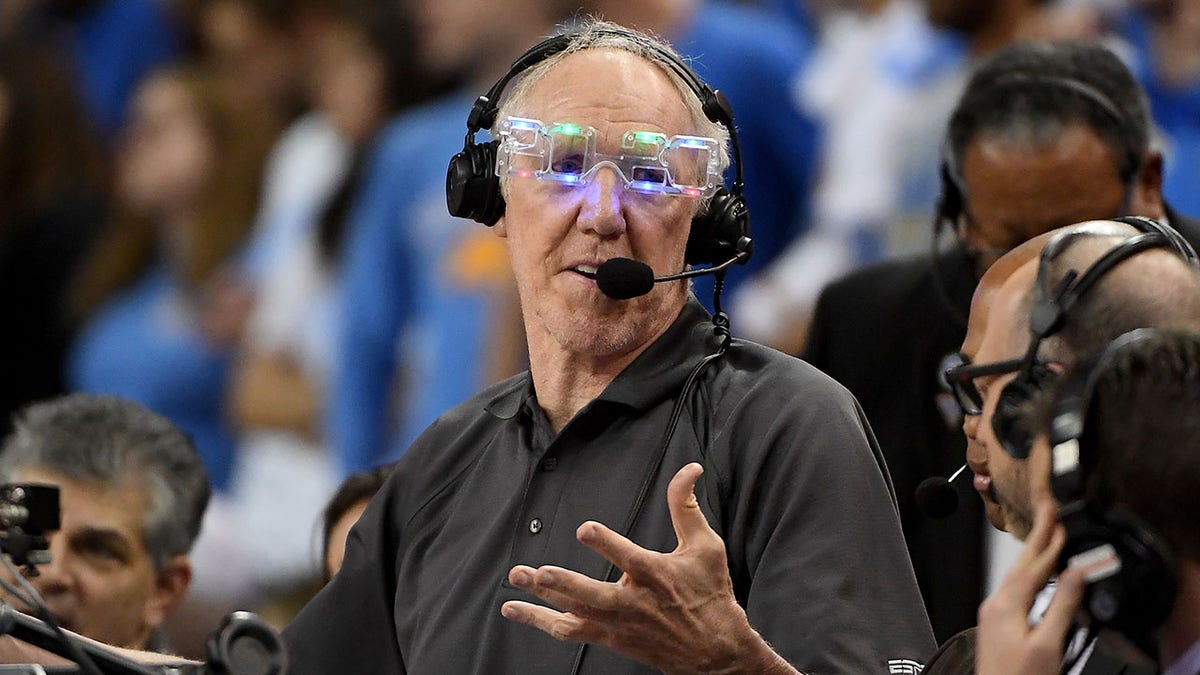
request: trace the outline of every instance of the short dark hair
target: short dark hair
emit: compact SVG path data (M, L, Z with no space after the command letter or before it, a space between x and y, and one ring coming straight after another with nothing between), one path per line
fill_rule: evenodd
M328 570L325 562L328 557L330 538L334 525L355 505L371 499L381 488L391 474L394 467L393 463L380 466L372 470L355 472L345 478L333 495L324 510L322 520L323 526L321 567L324 581L329 582Z
M948 123L945 158L953 175L958 176L967 145L982 135L1011 136L1037 143L1052 143L1066 126L1081 123L1094 130L1110 149L1122 182L1132 182L1150 145L1150 115L1147 97L1129 70L1111 51L1097 44L1080 42L1026 42L1004 48L982 60L974 71Z
M1200 365L1200 333L1183 329L1160 329L1150 339L1136 341L1119 351L1103 370L1094 373L1095 386L1087 414L1083 459L1087 480L1085 488L1088 501L1103 506L1122 505L1164 538L1176 555L1200 561L1200 501L1194 496L1200 481Z
M191 440L168 420L134 402L109 395L73 394L30 405L14 418L14 429L0 448L0 479L10 483L21 469L40 468L73 480L96 483L115 483L132 478L148 489L150 504L143 525L143 541L158 571L173 556L187 554L197 537L211 493L207 472Z

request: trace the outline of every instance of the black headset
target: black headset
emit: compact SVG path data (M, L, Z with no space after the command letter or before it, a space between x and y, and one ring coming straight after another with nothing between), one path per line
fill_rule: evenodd
M1156 248L1169 248L1195 269L1198 265L1197 254L1190 244L1173 228L1150 218L1134 216L1111 219L1134 227L1140 232L1115 246L1098 259L1081 275L1071 269L1053 289L1049 288L1049 265L1076 241L1085 236L1095 236L1095 232L1083 230L1059 233L1046 244L1040 255L1035 287L1035 302L1029 319L1030 343L1017 376L1001 390L992 419L992 429L1005 452L1017 459L1028 458L1034 435L1026 423L1024 410L1026 402L1037 392L1046 388L1056 377L1056 373L1038 359L1037 353L1043 341L1061 330L1071 310L1102 278L1123 261L1145 250Z
M1094 466L1096 435L1094 422L1089 426L1097 383L1124 352L1161 334L1153 328L1142 328L1127 333L1112 341L1097 354L1084 360L1066 376L1056 394L1049 424L1049 439L1051 447L1051 490L1060 505L1059 518L1066 530L1067 538L1059 560L1059 568L1064 569L1070 558L1099 549L1112 551L1120 562L1119 569L1112 575L1087 585L1083 606L1095 622L1122 632L1142 648L1153 654L1148 633L1163 623L1171 611L1176 596L1176 569L1173 557L1162 539L1125 508L1097 503L1087 492L1088 467Z
M749 237L749 215L742 192L743 182L741 160L731 106L723 94L708 85L674 54L634 32L607 28L588 30L589 34L600 38L613 36L631 39L648 49L695 93L707 118L724 126L729 132L736 175L730 190L720 187L693 219L684 260L691 265L721 263L751 251L752 243ZM499 140L480 144L475 142L475 133L493 125L498 113L500 96L510 81L526 70L571 47L579 32L568 32L548 38L531 48L514 61L507 73L474 102L468 118L463 150L449 161L446 184L447 205L451 215L470 219L491 227L504 214L505 204L495 170Z

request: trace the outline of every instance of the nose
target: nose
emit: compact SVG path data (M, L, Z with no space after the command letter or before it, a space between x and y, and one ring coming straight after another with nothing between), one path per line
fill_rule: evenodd
M66 556L67 554L66 547L58 544L62 538L57 535L52 535L50 541L50 549L51 559L50 563L38 567L38 575L29 579L32 584L44 598L48 600L53 597L62 595L70 591L73 585L72 576L69 571L70 563Z
M976 414L964 414L963 417L962 428L965 436L971 440L975 440L980 419L980 415Z
M616 168L605 162L596 167L590 181L583 189L583 201L576 224L584 231L594 233L604 238L619 237L625 230L625 223L621 200L623 191L623 181Z

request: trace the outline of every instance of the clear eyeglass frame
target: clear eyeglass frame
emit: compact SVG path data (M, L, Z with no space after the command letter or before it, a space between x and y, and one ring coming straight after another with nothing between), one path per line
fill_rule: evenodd
M631 130L622 135L620 154L599 153L596 147L597 133L594 128L566 122L546 124L539 120L519 117L506 117L497 126L498 146L495 172L497 176L547 180L570 186L588 185L601 166L609 166L620 176L624 189L641 193L697 198L710 196L724 183L719 168L719 142L713 138L685 135L668 136L660 132Z

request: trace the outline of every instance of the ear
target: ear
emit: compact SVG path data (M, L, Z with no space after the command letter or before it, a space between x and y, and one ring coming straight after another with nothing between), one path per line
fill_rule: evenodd
M1165 210L1162 191L1163 179L1163 158L1160 152L1149 152L1145 156L1133 187L1129 207L1132 215L1140 215L1160 220L1165 217Z
M506 218L503 214L491 228L496 236L503 238L507 238Z
M148 600L143 612L143 621L150 631L157 627L172 613L182 600L190 584L193 571L189 560L185 554L171 557L157 574L154 591Z

